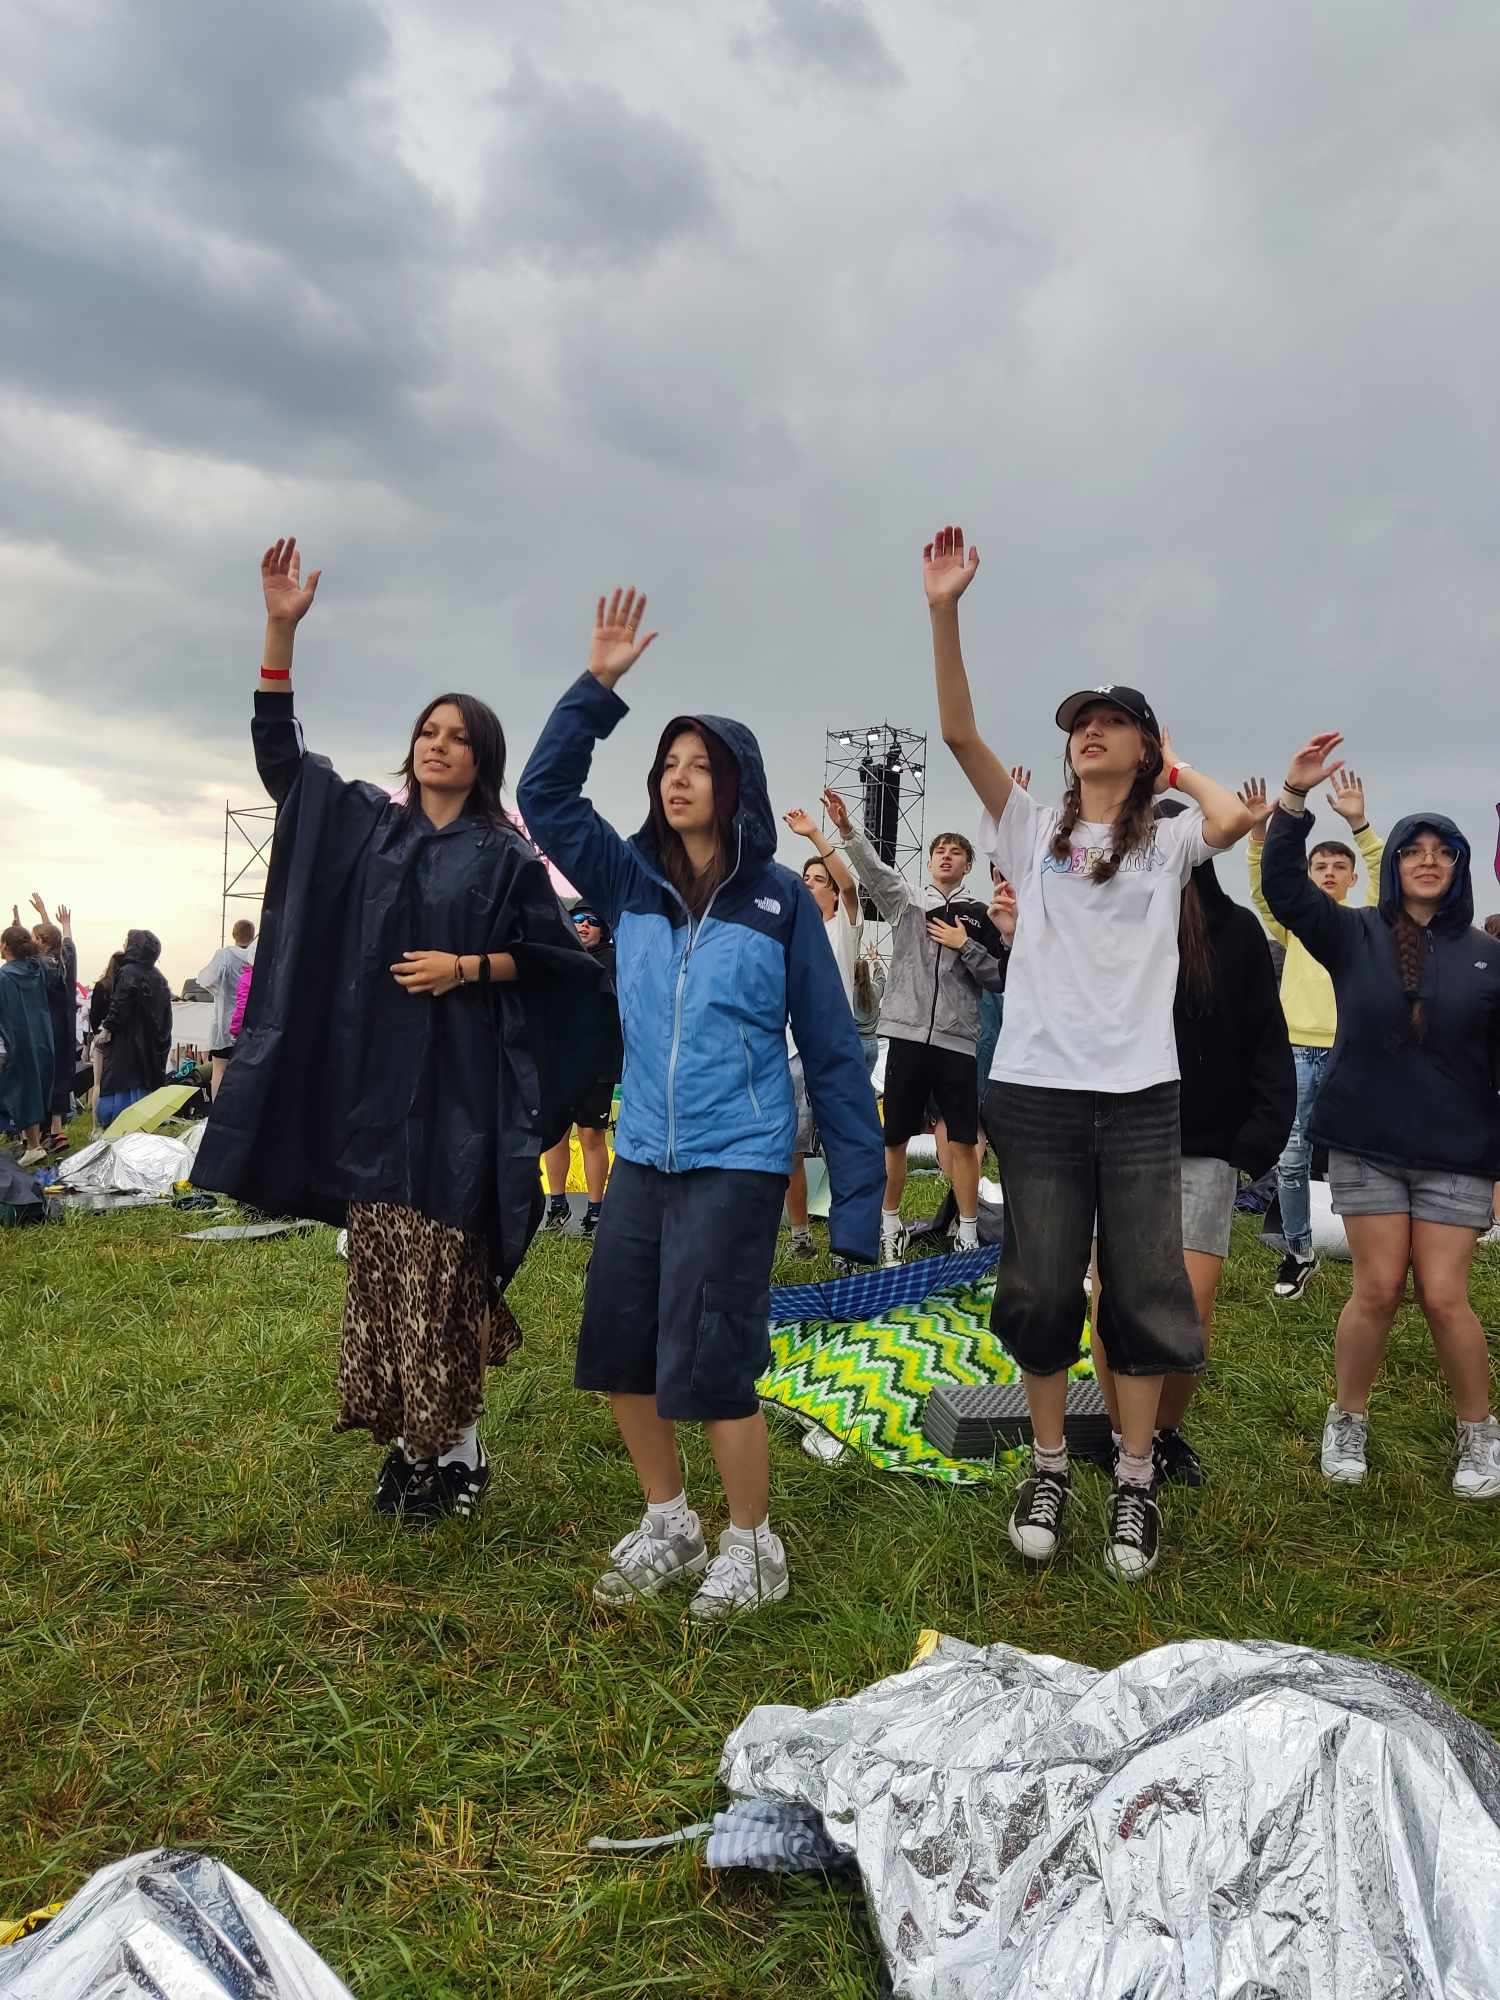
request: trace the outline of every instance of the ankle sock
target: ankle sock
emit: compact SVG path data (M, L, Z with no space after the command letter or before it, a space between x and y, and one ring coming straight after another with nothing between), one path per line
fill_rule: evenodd
M684 1491L665 1501L647 1503L647 1514L654 1524L663 1528L669 1535L688 1536L694 1531L695 1521Z
M477 1468L479 1461L479 1450L476 1425L471 1424L463 1429L455 1443L438 1457L438 1465L458 1463L472 1469Z
M742 1535L753 1535L757 1554L763 1557L775 1558L779 1555L780 1545L770 1526L769 1514L760 1523L751 1528L736 1527L736 1533Z
M1138 1456L1130 1453L1122 1443L1116 1463L1116 1485L1150 1486L1154 1481L1155 1475L1153 1459L1150 1453Z
M882 1237L889 1237L899 1234L901 1223L901 1215L899 1210L893 1211L882 1209L881 1214L881 1229Z
M957 1245L963 1248L978 1248L978 1220L977 1213L971 1217L959 1216L955 1241Z
M1069 1469L1069 1454L1066 1440L1056 1448L1044 1447L1033 1441L1033 1457L1036 1470L1049 1472L1065 1478Z
M1112 1429L1110 1434L1113 1448L1117 1451L1123 1448L1123 1438L1121 1433Z

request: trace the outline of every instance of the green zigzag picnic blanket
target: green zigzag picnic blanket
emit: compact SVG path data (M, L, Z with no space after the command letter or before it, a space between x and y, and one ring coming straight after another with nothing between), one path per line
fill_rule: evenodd
M996 1461L952 1460L928 1443L920 1430L926 1395L942 1384L984 1385L1014 1382L1019 1372L989 1328L994 1282L988 1278L938 1290L916 1304L891 1308L879 1318L852 1322L815 1319L771 1325L771 1366L758 1385L762 1401L780 1407L842 1439L880 1470L918 1474L954 1484L982 1482L1019 1458L1015 1452L1001 1454ZM1086 1351L1072 1376L1089 1377L1093 1373Z

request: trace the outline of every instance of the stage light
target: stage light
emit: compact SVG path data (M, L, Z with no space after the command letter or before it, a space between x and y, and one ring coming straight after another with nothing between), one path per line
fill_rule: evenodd
M877 729L871 729L867 732L866 739L867 744L872 746L878 744L880 740L880 731Z
M846 733L839 736L838 741L841 747L851 747L853 739L851 735Z

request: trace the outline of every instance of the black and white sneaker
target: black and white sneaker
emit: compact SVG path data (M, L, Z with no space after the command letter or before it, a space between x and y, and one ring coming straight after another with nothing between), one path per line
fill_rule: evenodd
M430 1469L427 1463L413 1464L398 1445L392 1445L378 1473L372 1500L374 1511L382 1515L393 1515L401 1511L411 1486Z
M586 1236L591 1236L598 1227L602 1212L602 1203L589 1202L580 1225L582 1233Z
M1315 1255L1304 1260L1289 1251L1283 1259L1273 1289L1273 1296L1279 1299L1292 1300L1300 1297L1318 1268L1318 1261Z
M549 1197L542 1225L545 1231L560 1231L565 1228L570 1218L570 1206L566 1198Z
M1043 1562L1054 1557L1060 1541L1062 1518L1070 1487L1069 1475L1034 1468L1033 1473L1021 1484L1008 1526L1010 1540L1017 1551L1030 1561Z
M490 1478L490 1470L481 1444L478 1449L478 1462L473 1468L460 1462L443 1463L431 1461L419 1468L421 1477L408 1488L401 1511L407 1525L425 1527L449 1516L466 1520L476 1512Z
M1206 1483L1206 1474L1201 1461L1193 1446L1178 1429L1169 1427L1156 1432L1153 1455L1159 1481L1163 1483L1179 1483L1192 1487L1200 1487Z
M1118 1482L1111 1498L1109 1536L1105 1553L1106 1565L1123 1580L1132 1581L1145 1577L1156 1565L1159 1553L1160 1519L1154 1487Z

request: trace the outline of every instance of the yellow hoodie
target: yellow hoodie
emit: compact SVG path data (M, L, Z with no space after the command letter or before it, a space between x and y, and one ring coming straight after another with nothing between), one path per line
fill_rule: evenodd
M1337 1014L1333 985L1329 974L1298 939L1274 919L1262 893L1261 878L1263 843L1252 838L1247 843L1249 882L1253 903L1270 933L1287 948L1279 991L1292 1045L1330 1049L1336 1034ZM1349 836L1364 861L1366 884L1354 887L1346 901L1348 907L1359 907L1378 894L1384 840L1369 825Z

